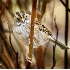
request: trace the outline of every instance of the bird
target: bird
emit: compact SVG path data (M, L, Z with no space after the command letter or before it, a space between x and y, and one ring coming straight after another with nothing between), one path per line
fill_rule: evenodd
M31 22L31 14L28 13L24 11L20 11L22 12L16 12L14 16L13 24L12 29L13 34L16 38L23 39L23 42L25 42L25 45L28 46L29 46L30 42L30 36ZM68 47L54 38L53 37L52 33L42 24L40 24L42 23L38 21L37 18L35 18L34 23L34 30L33 43L33 48L37 48L41 45L45 44L48 39L50 41L57 44L61 49L66 50L64 49L69 49L69 47ZM27 51L26 57L27 61L31 63L32 63L31 59L33 59L28 56L29 53Z
M30 28L31 24L31 14L28 13L24 11L20 11L22 12L16 12L14 16L14 21L12 22L14 22L12 27L12 31L13 33L16 37L17 38L23 39L25 41L26 40L29 45L30 43L30 30L31 26ZM33 43L33 48L38 48L38 46L42 45L48 40L55 43L62 49L69 49L67 46L62 43L58 41L57 42L55 38L54 40L52 33L42 24L40 24L42 23L38 21L37 18L35 18L34 23L34 30ZM27 44L26 43L26 45L27 45Z

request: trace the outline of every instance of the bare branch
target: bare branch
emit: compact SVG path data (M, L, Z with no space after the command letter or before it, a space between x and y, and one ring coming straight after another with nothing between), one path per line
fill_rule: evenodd
M51 69L53 69L55 67L56 63L55 55L56 45L57 45L55 41L55 45L53 45L53 65ZM56 42L58 38L58 30L59 32L56 22L56 18L54 18L56 31L57 31L56 38Z
M69 12L70 12L70 10L67 6L63 1L64 0L60 0L61 2L65 7L65 9L66 7Z

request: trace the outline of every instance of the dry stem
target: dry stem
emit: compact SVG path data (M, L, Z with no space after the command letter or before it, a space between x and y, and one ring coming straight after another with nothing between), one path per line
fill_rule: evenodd
M3 3L2 10L0 13L0 19L1 17L1 16L8 4L8 0L6 0L6 3L4 5Z
M30 38L29 51L29 57L32 58L33 47L33 43L34 31L34 20L36 16L36 6L37 0L32 0L32 10L31 21L31 25L30 34Z

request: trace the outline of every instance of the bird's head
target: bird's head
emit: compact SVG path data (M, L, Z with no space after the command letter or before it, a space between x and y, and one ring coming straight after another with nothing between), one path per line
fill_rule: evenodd
M21 12L16 12L14 19L16 24L18 25L22 24L23 25L29 24L27 23L32 22L30 20L31 18L29 14L23 11Z

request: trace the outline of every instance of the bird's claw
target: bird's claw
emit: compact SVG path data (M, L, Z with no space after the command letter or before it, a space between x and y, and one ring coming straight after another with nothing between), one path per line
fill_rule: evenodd
M27 52L26 57L27 61L31 63L32 63L32 58L29 57Z

